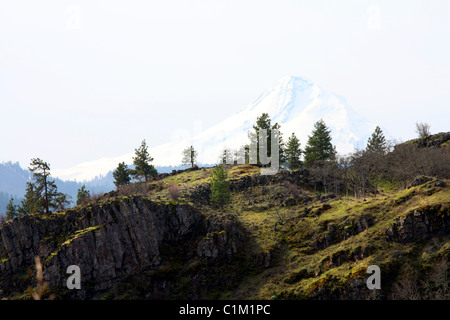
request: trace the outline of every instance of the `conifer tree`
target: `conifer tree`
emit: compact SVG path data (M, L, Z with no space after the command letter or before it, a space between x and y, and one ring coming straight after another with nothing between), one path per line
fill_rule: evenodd
M54 180L50 180L50 165L46 162L38 158L34 158L31 162L29 169L33 174L34 182L27 182L27 186L25 198L23 202L22 211L27 211L27 213L50 213L50 209L59 209L70 203L68 200L68 195L58 192L56 184Z
M252 159L255 163L260 164L260 150L268 156L270 156L271 144L270 134L271 120L268 113L262 113L262 115L256 119L256 123L253 127L254 131L250 131L248 134L250 141L251 146L256 147L256 159ZM265 146L262 146L263 149L260 149L259 137L260 131L263 129L267 130L267 142Z
M182 164L185 165L191 165L192 168L196 164L197 158L197 151L191 146L189 147L183 150L182 154L183 154Z
M220 206L222 210L225 204L229 203L231 200L231 195L227 179L227 173L224 169L222 165L217 165L213 170L211 174L211 187L210 185L211 193L210 198L211 202Z
M118 189L123 186L129 184L131 180L130 174L130 170L127 165L123 162L122 162L120 163L119 163L117 168L113 171L114 183Z
M387 151L387 145L386 140L382 131L380 127L378 126L377 126L372 134L372 135L368 140L366 150L369 152L376 152L381 154L385 154Z
M78 205L82 204L85 200L90 198L90 194L89 190L87 190L85 185L81 185L83 186L79 189L78 188L77 197L76 205Z
M48 182L48 177L50 174L50 167L48 163L43 161L38 158L34 158L31 163L31 167L28 168L33 173L33 177L35 180L36 191L42 195L44 208L45 209L45 213L49 213L49 193L52 193L56 187L54 183L50 185ZM48 189L52 188L52 190Z
M281 126L277 123L276 123L272 126L271 131L271 135L274 134L276 134L276 138L275 138L278 143L279 159L279 163L280 165L284 165L286 163L285 146L284 142L283 141L281 130ZM277 130L277 133L275 133L274 129L275 130Z
M27 181L26 186L26 190L24 198L21 202L21 203L17 210L18 210L19 215L23 215L31 213L42 213L42 206L43 208L41 195L37 192L33 183Z
M237 149L236 162L238 164L244 164L249 163L249 145L242 145L244 146L240 146L238 150Z
M221 158L221 164L233 164L234 162L232 150L228 148L224 148L222 152Z
M287 166L290 170L294 170L300 168L302 163L300 159L301 154L302 152L300 148L300 143L298 139L293 132L290 138L289 136L286 146L285 151L286 162Z
M55 209L62 210L66 209L68 205L69 206L71 202L71 200L70 202L71 196L70 195L62 193L57 193L57 194L54 199L55 205Z
M336 155L336 151L331 142L331 130L326 126L325 122L321 119L314 124L314 128L311 135L308 138L307 144L305 148L305 161L307 164L311 164L316 161L326 160L335 156Z
M256 147L256 159L250 159L253 163L261 164L260 146L259 141L259 136L260 130L266 130L267 134L267 141L265 146L263 145L261 149L262 155L267 155L267 157L271 157L271 145L273 130L278 130L278 134L276 138L278 138L279 152L279 161L281 165L284 161L283 146L284 146L280 129L280 125L277 123L271 126L271 120L268 113L263 113L259 118L258 116L256 123L253 127L254 131L250 131L248 134L250 141L250 148Z
M153 161L153 158L149 155L148 150L145 139L141 142L141 146L137 149L135 149L135 157L133 157L133 163L135 167L134 170L129 171L135 179L142 180L142 178L147 182L149 178L154 176L157 174L157 170L149 163Z
M12 197L6 207L6 211L5 215L7 220L10 220L18 216L19 214L17 210L17 206L14 204L14 200Z
M366 148L366 154L363 159L365 163L367 170L370 183L373 187L375 196L376 197L378 190L378 185L381 180L384 171L387 169L384 165L383 157L388 153L388 147L384 135L380 127L377 126L371 136L368 140Z

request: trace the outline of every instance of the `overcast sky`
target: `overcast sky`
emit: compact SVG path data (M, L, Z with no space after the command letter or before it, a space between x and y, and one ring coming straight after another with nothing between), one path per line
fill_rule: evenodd
M131 153L145 137L150 147L171 141L174 131L185 130L193 131L198 122L205 129L240 110L286 74L305 77L328 90L344 96L349 104L372 122L379 124L395 137L405 140L414 137L414 125L417 120L429 122L432 132L448 131L450 115L450 0L326 1L203 0L113 1L42 1L0 0L0 161L19 161L25 168L33 157L41 157L55 168L67 168L81 162Z

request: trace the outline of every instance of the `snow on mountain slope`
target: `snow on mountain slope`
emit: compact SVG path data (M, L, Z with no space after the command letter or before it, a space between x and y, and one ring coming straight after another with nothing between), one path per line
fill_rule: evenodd
M341 154L352 152L356 146L363 147L375 126L361 116L347 104L344 98L329 92L308 80L293 76L285 76L271 88L267 90L245 108L216 125L192 137L187 136L181 139L149 149L149 153L154 159L154 165L179 165L182 157L180 152L191 144L199 151L198 163L217 163L224 148L236 149L248 142L247 133L251 129L257 118L264 112L269 114L273 125L276 121L281 125L281 129L285 141L294 131L304 147L316 121L323 119L332 132L333 143ZM118 163L123 161L131 165L133 152L116 158L107 158L83 163L72 168L60 170L53 170L53 175L66 180L76 179L78 181L89 180L116 168Z

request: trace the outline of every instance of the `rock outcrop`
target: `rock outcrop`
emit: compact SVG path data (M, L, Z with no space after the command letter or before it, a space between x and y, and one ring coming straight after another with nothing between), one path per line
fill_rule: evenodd
M309 172L306 170L298 170L294 171L280 170L274 175L264 175L244 176L237 179L232 179L229 181L230 191L240 192L254 186L262 186L280 183L290 182L291 183L300 185L308 183Z
M443 132L439 133L412 140L414 144L416 144L419 148L434 147L442 147L448 145L448 141L450 141L450 132Z
M233 217L219 217L207 218L188 205L160 204L138 197L125 197L127 198L112 199L105 203L77 210L69 210L63 214L54 214L47 216L32 215L19 218L3 225L0 230L0 295L7 295L14 291L25 290L19 283L14 282L12 275L25 274L34 267L34 256L40 256L44 266L44 276L51 288L66 289L67 267L75 264L81 268L82 289L66 292L69 298L89 298L98 296L114 288L124 279L138 275L146 270L156 270L167 261L175 257L170 256L176 251L177 258L187 262L197 260L201 263L212 264L222 261L231 261L241 250L242 235L238 225L232 221Z
M425 240L437 235L442 235L450 233L450 218L449 214L450 203L445 203L429 206L425 206L419 209L414 210L401 217L397 218L396 220L386 232L386 238L388 241L401 242L401 243L410 242L416 240Z
M328 224L326 220L319 229L318 233L312 235L311 239L312 241L311 247L315 250L322 250L330 246L345 240L366 230L375 223L371 215L367 214L364 214L353 220L345 220L345 222L336 224L334 223L329 223Z

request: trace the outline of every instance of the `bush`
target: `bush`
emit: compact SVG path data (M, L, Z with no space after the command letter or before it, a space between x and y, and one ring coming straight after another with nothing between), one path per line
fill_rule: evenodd
M170 196L173 200L177 200L179 197L181 193L179 186L175 184L171 184L168 189L169 194Z
M299 196L300 192L300 191L297 185L289 181L285 181L285 185L289 192L295 196Z
M162 180L158 180L156 184L158 187L157 191L160 191L164 189L164 181Z
M104 193L100 192L98 193L93 193L91 196L91 201L96 202L104 198Z
M91 197L89 196L85 196L87 197L82 198L80 203L81 205L85 205L89 203L91 201Z

